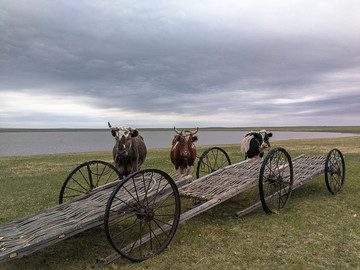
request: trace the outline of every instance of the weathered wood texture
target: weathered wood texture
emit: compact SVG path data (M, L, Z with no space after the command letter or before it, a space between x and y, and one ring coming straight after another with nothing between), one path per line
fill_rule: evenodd
M119 182L119 180L98 188L71 201L42 211L36 214L0 226L0 264L14 258L19 258L32 253L40 249L65 239L92 228L103 224L106 205L111 193ZM184 178L178 174L174 174L171 176L177 184L182 185L190 179ZM124 198L124 201L128 200L132 200L132 198ZM120 208L125 206L118 205Z
M204 209L203 212L225 200L259 184L259 175L262 162L261 160L246 160L246 161L231 165L199 179L179 189L181 196L202 201L214 200L219 203L213 204L210 207L198 206L199 208ZM324 173L326 156L308 156L302 155L292 160L293 166L294 177L293 190ZM261 202L257 202L257 203L236 213L236 216L240 217L262 206ZM187 216L191 217L191 213L186 213ZM268 199L275 199L276 196Z
M249 160L251 159L239 163L231 165L207 175L179 188L179 192L182 197L194 199L201 202L193 208L181 214L179 224L210 209L240 193L254 186L258 185L260 169L262 165L262 160ZM302 155L292 160L293 166L294 180L293 189L302 185L320 175L324 172L326 158L322 156L308 156ZM114 253L98 262L94 267L100 267L113 261L121 257L118 253ZM240 217L262 206L261 201L235 214ZM271 195L275 198L276 194Z
M206 201L215 198L221 198L223 194L229 191L236 191L240 192L248 189L257 184L260 169L262 162L260 159L256 160L249 160L251 159L232 165L228 166L224 168L202 177L187 185L179 189L180 196L187 197Z
M43 211L37 214L0 226L0 264L13 258L18 258L32 253L40 249L94 227L103 224L106 205L110 195L119 181L117 181L95 189L87 194L80 196L74 200ZM180 218L180 223L209 209L234 196L258 184L259 180L259 174L262 163L262 160L247 160L219 170L196 180L188 184L183 184L190 179L184 178L177 174L171 176L177 184L179 188L180 195L187 198L193 198L203 202L192 209L182 214ZM298 187L318 176L324 172L325 164L325 157L314 157L301 155L293 160L294 170L294 188ZM247 213L262 205L258 203L246 209L242 213ZM118 254L112 257L117 258Z

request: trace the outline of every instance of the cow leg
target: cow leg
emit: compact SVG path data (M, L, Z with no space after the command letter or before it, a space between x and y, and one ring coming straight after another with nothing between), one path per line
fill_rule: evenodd
M180 167L178 166L174 166L174 172L177 173L182 174L182 171Z
M123 164L116 164L116 167L120 174L123 175L124 175L125 169L125 165Z
M185 175L192 175L194 168L194 166L189 166L187 169L187 174Z
M128 168L129 174L133 173L139 170L140 168L140 166L138 164L138 160L131 160L133 161L128 164Z
M184 167L180 167L179 171L180 171L181 174L185 176L192 175L192 174L194 167L195 166L188 166Z
M190 168L186 165L181 165L180 168L180 173L185 176L188 175L188 168Z

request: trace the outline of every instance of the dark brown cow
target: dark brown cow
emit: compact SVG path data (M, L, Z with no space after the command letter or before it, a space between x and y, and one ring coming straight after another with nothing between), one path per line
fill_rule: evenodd
M142 136L141 137L136 129L127 127L114 127L108 122L111 132L116 141L115 145L113 149L113 157L116 167L122 175L128 175L136 171L138 171L145 160L147 153L147 149Z
M175 132L178 134L174 136L171 149L170 156L171 160L174 165L175 170L179 172L184 175L191 175L193 171L195 159L196 159L196 148L194 144L198 139L198 137L194 135L198 132L199 128L194 132L187 130L179 131L174 127Z

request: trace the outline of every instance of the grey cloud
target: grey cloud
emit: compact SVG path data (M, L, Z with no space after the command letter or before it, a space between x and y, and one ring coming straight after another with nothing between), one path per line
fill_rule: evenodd
M210 18L188 7L161 1L141 3L124 1L117 2L95 1L36 1L32 4L25 1L17 3L4 0L0 18L1 29L0 66L1 90L49 92L53 91L67 95L97 97L93 107L135 109L140 112L158 112L165 113L173 111L184 113L190 111L195 114L205 114L210 111L221 112L233 110L240 112L258 112L263 110L293 114L296 109L288 105L277 105L242 96L257 92L266 93L266 97L295 98L299 95L309 95L315 91L326 93L326 87L320 87L326 74L357 68L360 62L359 36L348 30L342 32L338 29L333 32L329 25L322 23L319 28L326 31L304 31L299 25L279 26L281 19L273 25L264 25L250 20L251 16L242 19L230 21L219 11L220 17ZM310 111L317 106L326 106L326 101L296 104L298 111ZM355 98L344 96L327 102L346 109L356 110L353 105L346 106L345 100ZM347 87L355 82L340 82L339 87ZM334 85L336 81L329 81L326 85ZM245 12L239 9L239 17Z

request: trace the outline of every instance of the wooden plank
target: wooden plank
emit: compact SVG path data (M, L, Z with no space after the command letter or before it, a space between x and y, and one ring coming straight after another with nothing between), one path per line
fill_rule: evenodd
M240 217L245 215L249 213L262 206L262 202L260 201L256 203L247 208L240 211L235 214L236 217Z
M0 263L4 262L13 258L18 258L29 254L39 249L52 244L99 225L103 224L103 220L104 212L108 198L117 183L109 183L107 186L99 188L72 201L66 203L43 211L11 223L0 226L0 245L5 246L4 243L9 240L7 250L0 251ZM258 183L259 171L261 165L260 161L247 160L239 163L234 164L198 179L188 184L189 179L178 175L173 175L180 191L198 192L198 194L205 193L207 197L207 201L184 213L180 217L180 223L214 207L224 201L254 186ZM324 172L324 157L316 157L312 159L303 155L293 159L295 175L294 189L306 183ZM248 213L261 206L261 202L259 202L236 214L240 216L244 213ZM114 254L103 260L109 262L120 256ZM276 198L276 193L266 198L270 200Z
M259 180L259 170L255 178L254 176L247 178L242 178L237 181L238 185L227 191L220 194L213 195L214 197L203 203L186 212L181 214L179 224L208 210L246 190L251 187L255 186ZM199 183L208 181L213 182L220 177L229 169L236 169L242 165L250 163L253 160L247 160L242 162L228 166L224 169L223 169L202 177L184 186L178 191L187 190L191 190L192 187L196 187ZM114 253L96 263L93 267L99 267L108 264L117 259L121 257L118 253ZM244 215L262 206L261 201L235 214L239 217ZM302 159L307 158L304 154L293 159L293 165L297 166L301 165ZM313 177L306 180L309 181L324 172L322 169L319 169L312 173ZM294 181L294 185L293 190L300 186L305 182L303 181L301 183ZM268 201L275 199L278 193L269 196L265 199Z
M71 201L61 204L26 217L0 226L0 264L14 258L20 258L47 246L51 245L80 233L97 226L102 225L107 202L112 191L121 180L100 187ZM184 185L189 181L189 177L184 177L178 174L173 174L174 181L180 186ZM164 189L160 197L165 196L169 189Z
M323 174L325 170L325 157L312 157L301 155L293 160L294 172L294 181L293 185L292 190L294 190L303 185ZM305 163L300 159L304 159L317 160L317 165L311 168L306 172L308 173L306 178L301 178L304 168L301 170L296 170L296 166L299 167L305 167L306 163ZM236 217L241 217L262 206L262 202L260 201L240 211L235 214ZM269 196L265 200L269 202L279 197L278 193L282 194L287 191L288 187L280 191Z
M208 201L184 213L180 216L179 224L213 207L220 203L222 201L215 199ZM119 253L115 252L105 258L101 259L95 264L91 267L96 268L101 267L114 261L120 258L121 256ZM145 239L142 239L142 243L146 243ZM132 243L128 246L131 246L135 243ZM160 231L160 229L158 233L162 232ZM167 228L163 228L164 230Z

